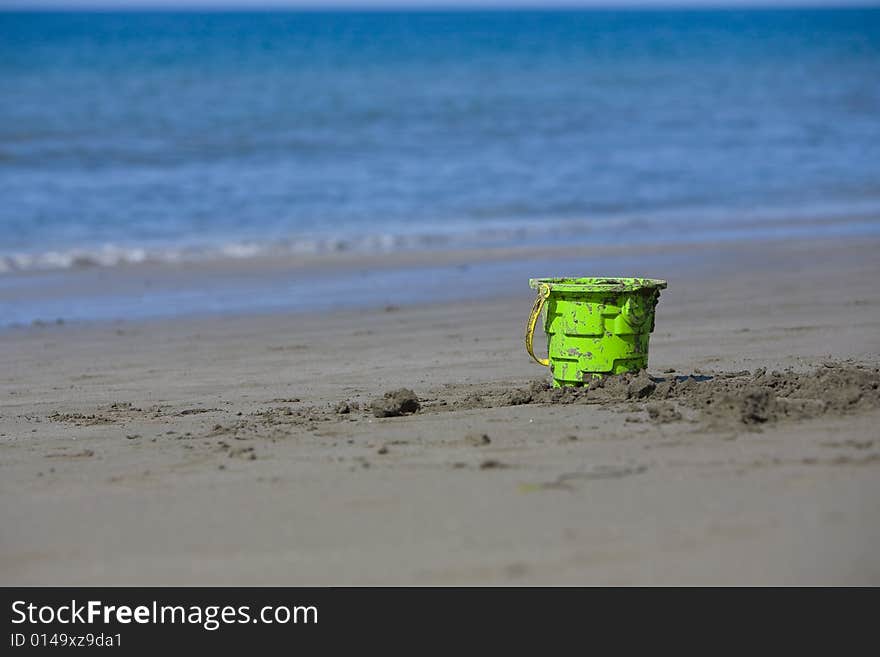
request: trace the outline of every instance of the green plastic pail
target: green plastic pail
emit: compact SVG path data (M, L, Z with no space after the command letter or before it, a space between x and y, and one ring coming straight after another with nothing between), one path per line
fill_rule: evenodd
M550 368L555 387L581 385L593 378L647 368L649 338L654 326L655 309L661 290L667 287L666 281L640 278L594 278L549 278L529 279L530 287L539 290L527 326L525 340L527 351L535 361ZM533 337L536 324L545 305L547 310L545 324L548 348L548 359L535 357L533 349Z

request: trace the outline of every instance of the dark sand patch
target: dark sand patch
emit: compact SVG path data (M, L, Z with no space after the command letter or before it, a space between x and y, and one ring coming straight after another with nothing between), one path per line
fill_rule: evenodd
M693 409L703 423L755 429L764 424L785 421L798 421L826 415L841 415L880 407L880 369L852 364L826 364L812 372L772 371L709 372L686 376L652 376L643 371L598 379L582 387L552 388L547 381L535 381L525 387L501 389L497 386L483 386L479 392L467 392L447 404L450 409L492 408L523 404L592 404L622 408L624 413L646 409L649 421L660 424L682 420L679 406Z
M69 423L78 426L88 426L123 423L132 420L137 420L149 418L160 418L167 415L166 408L159 405L154 405L147 408L138 407L130 402L114 402L106 406L100 407L93 412L86 413L78 412L54 412L46 417L51 421ZM213 411L218 411L222 409L200 409L180 412L180 415Z
M47 417L50 421L70 423L79 426L89 426L114 423L118 421L117 419L95 414L69 413L65 413L55 412Z
M45 454L45 458L56 458L79 459L90 458L94 456L95 454L94 450L88 449L78 450L80 451L71 452L69 451Z
M696 430L738 430L759 431L762 426L880 408L880 367L827 363L810 372L774 371L701 372L697 374L651 376L645 371L598 379L582 387L552 388L546 380L537 380L525 385L508 382L489 384L449 384L420 398L407 387L390 391L366 405L346 399L324 405L278 406L259 409L228 422L193 427L187 438L281 439L308 432L317 437L336 435L326 429L327 423L362 422L370 417L387 418L416 414L432 414L535 404L558 405L580 404L593 405L627 414L627 421L661 425L687 421L696 424ZM143 409L119 401L92 413L52 413L47 419L82 426L114 424L136 419L170 419L174 416L196 416L223 409L193 408L172 413L158 406ZM463 443L475 446L489 444L481 431L464 437Z
M464 439L464 443L471 446L480 447L491 444L491 440L487 433L479 432L469 432Z
M552 481L526 485L522 488L527 492L531 490L574 490L578 483L595 480L616 479L640 474L648 470L646 465L599 465L590 469L580 471L563 473Z
M668 402L650 402L646 407L650 421L656 424L662 424L674 422L682 420L682 414L676 409L674 405Z
M179 412L179 415L183 416L190 415L200 414L214 412L222 412L224 409L214 408L188 408L190 409L185 409Z
M370 405L374 416L378 418L395 417L411 414L419 411L420 407L419 397L411 390L406 388L401 388L396 390L386 392L382 397L374 399Z

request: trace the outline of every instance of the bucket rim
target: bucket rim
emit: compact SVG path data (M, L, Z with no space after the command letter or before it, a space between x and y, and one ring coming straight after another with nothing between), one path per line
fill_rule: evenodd
M557 277L528 279L531 288L538 289L540 285L546 285L551 291L566 292L623 292L653 289L659 290L667 287L667 280L647 278L602 276L604 277Z

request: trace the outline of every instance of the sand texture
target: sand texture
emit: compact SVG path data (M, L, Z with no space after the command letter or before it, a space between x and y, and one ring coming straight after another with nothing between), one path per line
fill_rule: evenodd
M556 274L648 275L670 280L658 306L648 371L580 389L550 389L548 372L529 360L521 340L533 293L523 279L494 299L329 312L31 326L0 332L0 583L7 585L68 584L214 585L521 584L880 584L880 243L865 241L735 244L644 272L622 259L620 271L593 272L586 257L581 271Z

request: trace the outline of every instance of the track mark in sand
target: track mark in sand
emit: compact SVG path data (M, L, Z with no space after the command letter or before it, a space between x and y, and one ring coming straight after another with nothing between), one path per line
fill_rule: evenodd
M94 456L95 454L94 450L88 449L84 449L76 452L64 452L45 454L45 458L58 458L77 459L90 458Z
M154 405L147 408L138 407L129 402L115 402L105 407L100 407L92 412L63 412L57 411L47 416L48 421L67 423L77 426L92 426L124 423L129 421L138 420L160 419L170 417L176 417L228 411L218 408L188 408L175 412L166 406Z
M840 441L833 441L820 443L823 447L838 448L851 448L859 450L868 449L874 445L874 440L863 440L863 441L851 439Z
M783 459L778 457L757 459L745 464L739 464L741 468L746 469L786 466L868 466L880 464L880 452L874 452L862 455L840 455L829 458L805 457L798 459Z
M835 465L833 466L847 465L862 466L867 465L880 464L880 453L870 453L863 456L855 456L841 455L829 459L809 458L804 458L797 462L798 464L809 465Z
M248 460L256 460L257 458L256 452L254 446L247 446L235 447L224 441L220 441L218 444L218 451L225 452L228 457L233 458L238 458Z
M49 421L69 423L78 426L88 426L123 423L130 420L161 417L164 411L161 406L152 406L148 408L139 408L128 402L115 402L105 407L101 407L90 413L74 412L61 412L57 411L47 416Z
M70 423L79 426L91 426L105 424L112 424L118 421L118 419L94 414L70 413L64 413L56 412L46 417L51 421Z
M534 484L524 484L519 488L524 492L531 492L541 490L564 490L571 491L576 490L578 482L583 482L600 480L615 479L637 475L647 471L647 465L599 465L587 470L564 473L560 475L553 481Z
M185 409L176 414L182 416L214 412L224 412L224 409L214 408L188 408L190 409Z

